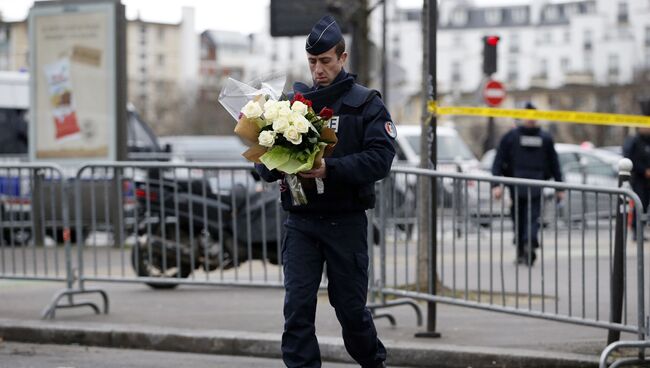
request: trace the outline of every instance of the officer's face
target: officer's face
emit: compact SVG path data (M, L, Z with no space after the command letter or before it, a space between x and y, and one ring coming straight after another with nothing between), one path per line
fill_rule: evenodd
M329 50L321 54L317 55L308 54L308 61L313 80L317 84L321 86L326 86L330 85L343 68L345 61L347 57L347 53L345 52L339 57L336 55L335 46Z

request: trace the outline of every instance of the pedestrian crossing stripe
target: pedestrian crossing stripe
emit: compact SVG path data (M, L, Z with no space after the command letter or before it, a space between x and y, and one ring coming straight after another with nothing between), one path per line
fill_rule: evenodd
M479 116L503 118L509 118L525 120L541 120L572 123L600 125L606 125L636 127L650 127L650 116L602 113L571 111L549 111L526 109L508 109L481 107L453 106L448 106L442 107L437 105L435 101L428 101L428 112L432 114L443 115Z

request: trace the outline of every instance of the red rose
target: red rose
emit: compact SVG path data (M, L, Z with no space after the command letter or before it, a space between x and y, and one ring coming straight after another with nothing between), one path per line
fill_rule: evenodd
M292 104L296 101L298 101L303 102L305 99L303 95L301 93L297 92L291 100L291 104Z
M325 120L326 120L330 119L333 115L334 111L330 108L325 107L320 111L319 116Z
M291 102L292 105L295 101L299 101L306 105L310 107L312 107L312 101L305 98L301 93L297 92L291 100Z

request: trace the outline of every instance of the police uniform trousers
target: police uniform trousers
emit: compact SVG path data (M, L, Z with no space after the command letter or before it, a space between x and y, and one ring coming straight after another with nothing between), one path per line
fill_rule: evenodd
M314 327L318 291L322 276L325 262L328 282L328 292L330 303L335 309L336 315L342 327L342 334L347 352L363 367L377 367L386 357L386 350L378 338L371 314L366 307L368 283L368 270L369 262L367 244L367 230L368 222L364 211L332 215L290 213L285 223L285 232L282 251L285 291L284 317L285 323L282 339L282 353L284 362L288 368L301 367L321 367L320 353Z
M529 196L525 195L526 191L521 189L522 195L515 195L511 196L512 202L512 210L511 214L516 233L517 253L518 256L528 256L529 247L532 250L539 247L538 236L540 225L541 199L541 195L533 195Z

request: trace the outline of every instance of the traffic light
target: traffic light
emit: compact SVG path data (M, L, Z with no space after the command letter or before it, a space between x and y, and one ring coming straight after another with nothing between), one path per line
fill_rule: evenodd
M483 36L483 71L486 76L489 76L493 74L497 71L497 47L500 37L492 35L490 36Z

